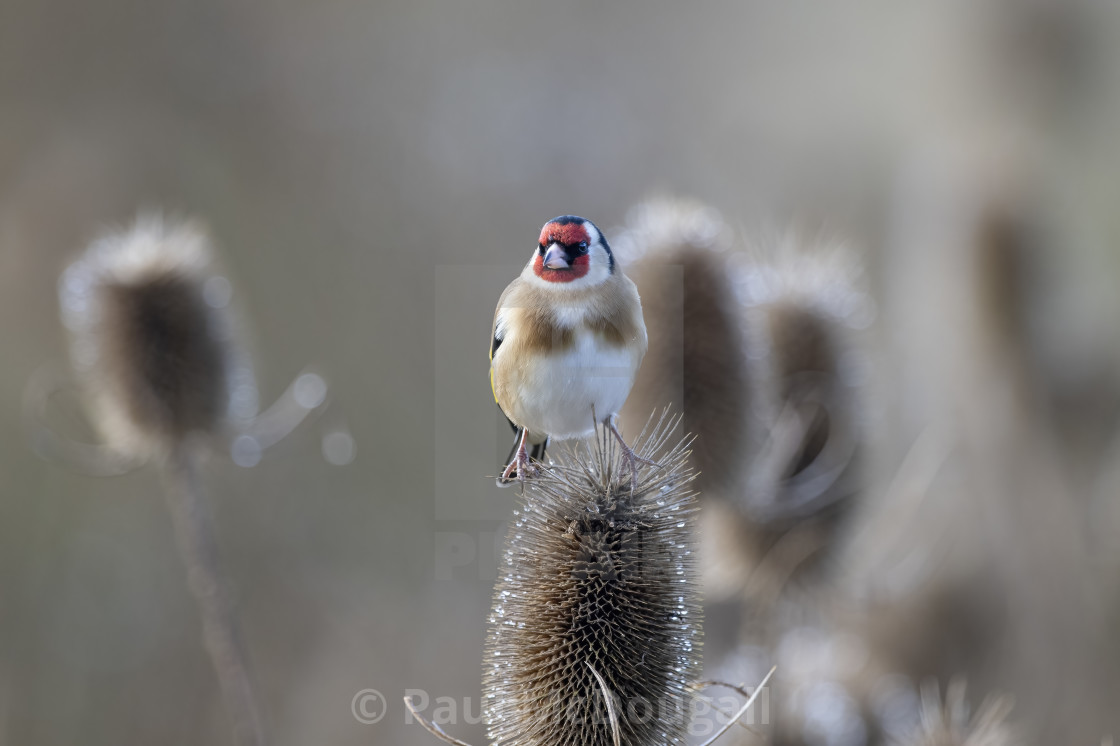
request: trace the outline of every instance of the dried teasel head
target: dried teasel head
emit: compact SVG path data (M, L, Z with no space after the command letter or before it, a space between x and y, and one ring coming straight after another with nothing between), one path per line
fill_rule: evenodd
M703 545L707 597L724 598L737 594L750 575L753 586L772 578L780 585L810 557L825 557L836 536L846 498L856 492L857 456L865 428L864 390L871 360L862 332L874 317L875 305L863 287L861 266L854 254L835 242L811 240L793 230L775 240L745 242L737 238L714 208L690 200L656 199L635 206L615 242L616 252L627 259L642 299L651 344L623 416L633 425L633 415L667 403L681 407L686 428L697 435L693 458L709 508L702 517L705 532L715 538ZM765 573L750 569L768 557ZM770 552L778 540L784 541L782 552Z
M622 744L684 744L691 684L699 672L701 615L692 533L696 504L690 485L695 474L688 466L687 440L666 448L677 423L663 419L634 443L639 456L659 461L660 467L641 466L636 489L632 493L630 475L610 435L604 435L588 450L570 452L561 464L546 470L527 487L507 538L501 578L496 587L483 680L484 712L492 743L505 745L556 744L612 745L615 724Z
M112 449L132 457L164 456L191 434L214 434L231 414L251 415L255 409L255 388L232 385L243 377L239 354L232 344L232 324L225 310L229 294L229 282L214 272L208 239L198 226L191 223L169 223L158 217L142 217L127 229L108 234L94 241L62 275L59 288L62 318L71 335L71 358L88 402L93 422Z
M742 494L743 506L751 518L762 523L795 521L823 510L854 491L851 468L863 437L865 415L862 395L871 361L860 334L874 319L875 304L861 286L861 267L850 251L842 245L807 240L790 233L786 238L736 254L731 281L745 314L746 349L752 395L750 458L744 462L746 487Z
M616 252L628 262L628 271L640 290L650 345L631 395L627 413L638 412L643 421L647 412L670 403L681 410L684 428L697 437L693 458L705 493L733 489L747 445L746 424L750 393L743 349L742 314L728 280L730 231L717 210L702 203L686 199L657 198L636 205L628 215L627 224L614 243Z

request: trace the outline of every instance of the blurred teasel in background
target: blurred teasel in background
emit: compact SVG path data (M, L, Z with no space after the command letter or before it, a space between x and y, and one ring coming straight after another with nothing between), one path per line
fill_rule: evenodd
M230 281L216 271L209 242L200 225L187 222L169 222L158 216L141 216L132 227L100 237L63 274L59 282L62 320L71 335L71 357L93 422L110 448L134 460L169 459L189 438L214 438L235 422L247 423L257 414L257 391L248 360L237 341L233 317L229 309L231 290Z
M70 335L71 360L88 418L103 441L101 445L81 444L53 432L46 419L51 391L33 380L28 395L34 438L44 454L70 466L110 476L153 461L162 469L167 503L190 588L201 612L204 639L239 744L258 746L270 742L241 634L229 583L219 561L213 521L199 475L201 461L218 446L229 450L235 462L254 466L263 448L287 434L307 413L323 404L327 387L316 374L303 374L271 410L258 418L258 389L231 310L232 285L217 269L208 237L197 222L167 220L157 215L142 215L128 228L104 234L64 271L59 282L60 315Z
M728 280L727 253L734 238L717 210L700 202L665 197L642 202L629 210L629 221L614 241L615 248L638 286L651 344L636 380L626 411L636 413L628 420L638 425L652 408L669 405L680 411L684 429L697 437L697 445L692 455L704 493L723 493L734 489L749 435L746 425L751 405L746 358L741 354L743 333L734 292Z
M864 289L861 264L849 247L823 239L806 239L793 232L772 242L760 241L734 255L730 279L740 305L746 309L745 325L748 378L756 403L751 421L750 458L744 465L744 492L739 498L748 517L760 523L789 523L824 512L858 490L857 459L867 429L866 392L872 362L862 336L875 317L875 304Z
M784 580L799 570L805 561L830 551L846 501L858 488L857 458L866 430L865 390L872 363L862 336L876 313L855 255L836 242L806 239L794 231L777 240L752 242L731 229L716 209L694 201L663 198L637 204L618 243L620 253L633 263L650 332L651 350L638 377L629 411L639 412L654 402L677 402L686 424L698 436L694 456L705 503L705 576L708 598L727 598L741 591L745 582L769 584L765 574Z

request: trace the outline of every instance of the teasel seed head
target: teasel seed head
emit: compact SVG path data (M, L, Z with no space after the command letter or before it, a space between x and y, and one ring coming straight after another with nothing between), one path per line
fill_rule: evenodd
M807 239L793 230L776 239L742 245L713 208L688 200L658 199L636 205L616 242L616 251L629 260L642 300L651 345L634 387L627 412L642 412L670 401L681 406L686 428L698 436L694 458L705 493L729 498L753 524L790 524L824 509L852 491L844 479L858 447L865 416L860 394L871 363L860 333L873 320L876 306L864 289L861 266L851 251L835 242Z
M615 242L616 252L628 261L628 272L639 287L650 345L632 392L627 413L636 412L643 420L647 412L670 403L681 410L685 430L697 435L693 458L704 493L723 492L733 488L747 443L746 421L749 405L749 391L741 333L742 314L728 280L731 233L718 211L702 203L684 199L658 198L636 205L628 215L628 223Z
M483 680L484 712L492 743L506 746L566 744L607 745L614 743L605 697L611 695L622 744L684 744L690 701L689 685L696 680L700 665L701 615L692 532L696 509L686 440L664 449L679 421L663 418L635 442L635 450L641 457L658 460L660 467L639 466L638 487L631 493L631 477L610 435L601 435L593 446L569 452L559 465L549 468L529 483L508 534L500 579L495 590Z
M98 238L62 275L59 288L62 318L71 335L71 359L89 404L93 422L111 448L133 457L163 456L190 435L217 433L231 413L233 383L239 383L237 402L255 410L255 387L244 385L245 370L232 343L232 323L225 309L229 293L228 280L214 273L208 239L195 223L166 223L161 217L140 217L131 227Z
M751 518L761 523L798 521L823 510L855 491L851 468L863 439L866 416L863 392L870 370L870 357L861 335L875 317L875 304L862 287L862 269L853 255L842 245L805 239L793 233L784 238L737 254L731 282L745 311L743 331L752 397L749 446L750 457L744 461L746 487L741 494L744 509Z

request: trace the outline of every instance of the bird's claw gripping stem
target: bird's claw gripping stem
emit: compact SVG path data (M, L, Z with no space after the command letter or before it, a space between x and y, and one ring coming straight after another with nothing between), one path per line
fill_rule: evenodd
M626 463L631 475L631 490L636 492L638 481L638 465L639 463L658 468L662 465L639 455L626 443L616 425L613 417L608 420L608 426L613 435L618 440L623 461Z
M523 485L527 477L536 473L536 469L530 461L528 452L526 448L527 431L522 428L520 442L513 460L505 469L500 478L503 483L511 481L516 473L517 480Z

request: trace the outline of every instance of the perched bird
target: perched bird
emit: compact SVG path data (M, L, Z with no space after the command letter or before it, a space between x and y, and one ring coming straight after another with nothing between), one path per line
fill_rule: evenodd
M545 223L532 257L522 272L502 293L494 317L490 357L491 386L496 402L517 434L512 452L498 484L511 484L514 474L522 482L531 468L528 446L532 446L532 458L542 459L548 441L583 437L593 432L598 420L608 427L621 444L622 455L636 480L636 462L643 461L624 441L614 422L630 391L648 344L637 288L616 263L606 240L593 222L567 214Z

